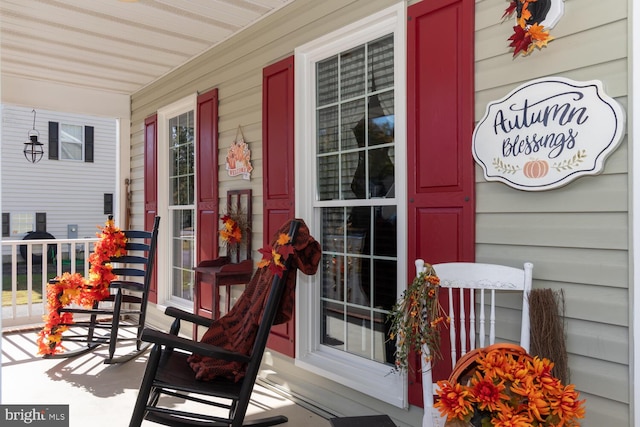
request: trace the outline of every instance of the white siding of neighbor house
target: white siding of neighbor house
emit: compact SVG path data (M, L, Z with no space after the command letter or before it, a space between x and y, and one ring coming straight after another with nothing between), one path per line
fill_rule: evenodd
M58 238L67 238L67 224L74 224L78 226L78 237L94 237L107 218L103 210L103 193L110 193L114 194L114 209L117 209L116 198L116 180L117 128L115 119L37 109L35 127L39 134L39 141L44 144L44 156L40 162L33 164L25 159L23 151L28 132L33 128L34 113L32 108L4 104L2 108L1 153L2 211L14 215L20 213L32 213L43 212L47 214L47 232ZM94 162L53 160L48 160L48 121L94 127ZM21 239L25 234L11 235L10 239Z
M516 266L527 260L534 263L534 287L563 290L566 302L566 327L571 379L586 400L587 417L581 425L588 427L631 425L630 342L630 235L629 201L631 193L628 162L630 151L626 138L608 159L602 175L584 177L554 191L523 192L495 182L485 182L479 166L476 170L476 259L480 262L492 262ZM262 240L262 169L261 136L262 68L292 54L296 47L396 3L389 0L298 0L283 9L176 70L132 96L131 137L131 176L133 180L133 226L141 226L143 221L143 157L144 119L164 106L197 92L202 93L216 86L219 90L220 131L219 168L221 207L226 190L251 187L254 195L253 248L260 248ZM628 110L628 0L566 0L564 16L550 33L555 39L544 50L513 58L507 42L514 23L500 20L508 1L500 0L476 0L475 81L475 119L482 118L487 103L498 99L523 82L545 76L562 76L577 80L601 80L607 93ZM265 359L266 367L276 371L265 375L272 382L287 386L291 393L337 415L357 415L382 412L390 414L400 426L418 425L422 411L416 408L403 411L295 367L290 359L271 352ZM235 136L239 124L251 150L254 169L251 181L228 177L224 168L224 157ZM149 314L152 322L163 323L163 315L157 310Z

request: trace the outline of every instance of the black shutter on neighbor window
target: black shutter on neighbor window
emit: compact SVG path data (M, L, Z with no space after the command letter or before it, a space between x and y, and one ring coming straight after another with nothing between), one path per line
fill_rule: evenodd
M90 126L85 126L84 130L85 134L85 162L94 162L94 127Z
M49 137L48 141L49 147L49 160L59 160L59 128L57 122L49 122Z
M2 213L2 237L10 237L10 213Z
M36 212L36 230L34 231L46 232L47 225L46 220L46 213L44 212Z

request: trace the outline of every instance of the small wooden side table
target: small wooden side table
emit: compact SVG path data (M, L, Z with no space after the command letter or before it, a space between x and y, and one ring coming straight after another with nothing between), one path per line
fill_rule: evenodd
M195 309L196 314L214 319L218 319L221 315L220 306L220 287L226 287L226 307L230 307L231 298L230 297L231 286L245 284L251 280L253 273L253 260L245 260L238 263L231 263L229 257L221 257L214 260L203 261L194 269L196 285L194 301Z

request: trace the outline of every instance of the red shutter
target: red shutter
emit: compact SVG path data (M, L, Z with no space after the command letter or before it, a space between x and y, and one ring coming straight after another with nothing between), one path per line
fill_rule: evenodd
M218 240L217 236L218 224L218 98L218 90L214 89L197 96L197 129L196 150L197 172L197 228L196 245L198 249L197 261L216 259L218 255Z
M415 275L414 259L421 258L430 263L450 261L473 261L475 256L475 231L474 168L471 145L474 120L473 100L474 58L474 0L433 0L418 3L408 8L408 160L408 235L409 283ZM409 377L409 403L422 407L422 390L419 375ZM444 359L434 365L434 380L447 377L451 369ZM449 350L443 344L443 355Z
M263 228L264 242L266 245L273 235L286 220L294 217L294 81L294 60L292 56L263 69L263 175L264 219ZM294 319L285 324L274 326L268 343L269 347L291 357L295 356L295 338Z
M144 150L144 224L145 230L152 230L155 217L157 214L157 117L155 114L145 119ZM154 303L157 303L157 263L155 264L149 294L149 300Z

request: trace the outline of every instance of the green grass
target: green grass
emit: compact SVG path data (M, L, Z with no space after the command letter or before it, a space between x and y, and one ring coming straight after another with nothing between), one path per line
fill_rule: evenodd
M28 290L18 290L16 294L16 304L19 305L27 304L28 300ZM12 306L12 295L11 291L6 291L2 290L2 306ZM38 291L32 290L32 303L40 303L42 300L42 294Z
M2 279L2 306L12 306L12 294L11 290L12 282L12 275L11 266L4 265ZM19 267L19 272L17 276L17 285L16 302L18 305L27 304L28 300L27 281L27 275L21 272L24 266ZM32 291L31 293L32 303L40 303L42 299L41 285L42 281L42 273L33 271L32 280ZM84 272L84 261L80 259L76 263L76 271L80 272ZM54 277L56 268L53 264L49 264L47 269L49 277ZM68 262L63 262L63 271L70 271L70 266ZM40 265L34 265L34 270L40 270Z
M2 285L2 306L11 306L12 304L11 279L12 281L11 272L6 273L3 268ZM19 305L28 303L27 280L26 274L18 274L17 279L17 284L16 303ZM33 275L31 299L33 303L38 303L42 301L42 294L40 290L41 287L42 273L34 273Z

